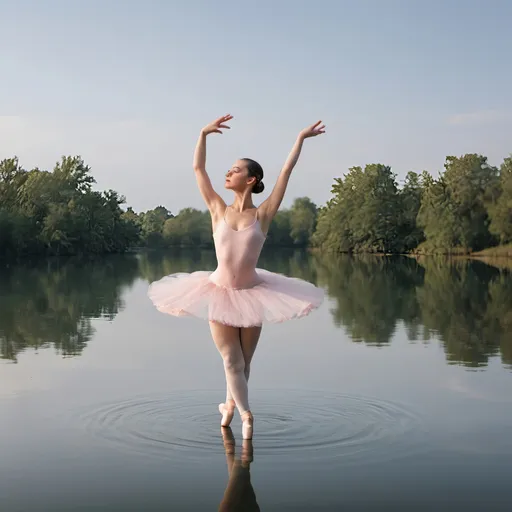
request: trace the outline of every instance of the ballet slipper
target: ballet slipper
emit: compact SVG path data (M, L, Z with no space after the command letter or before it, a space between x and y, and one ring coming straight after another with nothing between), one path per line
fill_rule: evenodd
M253 423L254 419L252 414L250 411L246 411L242 416L242 438L245 440L251 440L253 436Z
M228 427L233 419L235 406L233 404L233 407L229 407L226 403L220 403L218 407L221 415L221 426L226 427Z

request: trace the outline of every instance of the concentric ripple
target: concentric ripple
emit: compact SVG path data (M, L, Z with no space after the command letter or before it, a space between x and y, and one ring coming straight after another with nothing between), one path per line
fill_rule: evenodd
M424 423L416 413L397 403L367 397L294 390L253 390L250 403L255 416L254 450L258 455L267 454L277 455L295 452L294 459L301 456L305 459L317 458L321 459L342 457L355 463L371 463L417 453L425 448L426 431ZM189 391L158 396L140 397L120 402L107 404L86 412L81 418L81 423L89 433L124 451L140 453L148 456L176 458L181 455L189 458L203 456L205 452L223 452L217 405L222 392L202 391ZM240 421L235 419L232 426L235 438L240 439Z

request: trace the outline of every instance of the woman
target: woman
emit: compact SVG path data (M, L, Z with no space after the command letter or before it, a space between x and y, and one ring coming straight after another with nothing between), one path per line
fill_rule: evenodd
M225 188L234 191L235 198L229 207L213 188L205 168L207 136L230 128L225 123L232 119L232 115L225 115L202 129L196 146L193 165L200 192L211 214L213 235L218 265L214 272L201 271L169 275L150 285L148 294L159 311L176 316L195 316L208 319L213 339L223 359L227 386L226 401L219 405L222 426L229 426L237 408L242 420L243 439L253 439L253 419L248 400L248 382L251 362L260 336L263 322L279 322L304 316L320 305L323 299L323 292L312 284L302 280L255 268L270 225L282 201L290 175L299 158L304 140L325 133L325 127L320 121L301 131L269 197L256 208L251 194L263 192L263 170L256 161L246 158L237 160L226 174Z

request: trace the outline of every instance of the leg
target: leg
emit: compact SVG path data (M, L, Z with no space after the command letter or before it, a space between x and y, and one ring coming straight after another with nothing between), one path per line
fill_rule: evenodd
M262 326L253 326L255 327L243 328L240 329L240 341L245 364L244 373L247 383L250 375L250 366L261 334ZM249 410L242 418L243 422L243 439L252 439L253 425L253 418L252 414Z
M262 326L254 326L256 327L241 328L239 329L240 333L240 341L245 363L244 373L248 382L250 374L250 364L258 343L261 334ZM234 401L228 385L226 385L227 389L226 396L226 406L230 401Z
M260 336L262 330L262 326L254 326L256 327L241 328L240 333L241 345L245 363L245 367L244 371L247 381L249 380L250 372L250 364L256 349Z
M244 372L247 381L249 380L250 372L250 364L258 343L261 334L262 326L254 326L256 327L243 328L239 328L239 339L245 363ZM219 410L222 416L221 425L224 426L229 426L233 418L235 405L228 382L226 379L226 402L219 404Z
M239 334L239 329L234 327L228 326L215 322L210 322L210 327L213 339L219 352L223 358L227 384L233 396L233 398L241 416L249 410L247 381L244 373L245 365Z

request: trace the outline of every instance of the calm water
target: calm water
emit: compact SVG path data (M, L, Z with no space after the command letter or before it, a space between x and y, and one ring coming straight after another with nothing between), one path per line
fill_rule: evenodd
M146 297L147 283L171 272L215 268L213 253L109 257L99 261L44 262L36 266L16 266L0 271L0 503L1 511L182 511L245 510L281 511L368 510L510 510L512 497L512 274L479 262L345 257L326 259L295 253L269 251L262 256L261 267L312 281L326 289L326 301L319 311L301 320L266 327L252 365L251 398L256 419L254 442L242 445L240 420L234 420L232 434L220 432L217 404L225 395L222 363L209 336L208 325L198 320L174 318L158 313Z

